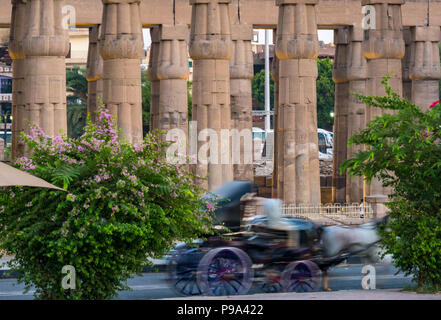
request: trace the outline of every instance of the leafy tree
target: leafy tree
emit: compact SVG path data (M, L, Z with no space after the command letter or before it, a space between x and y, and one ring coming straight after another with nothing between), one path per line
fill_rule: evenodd
M192 118L192 81L188 81L187 84L187 92L188 110L188 118L190 122Z
M66 69L66 91L72 94L67 98L68 102L67 109L68 135L69 137L76 138L80 137L84 132L84 128L86 124L87 112L88 83L86 77L86 73L85 69L76 66L71 69ZM77 100L81 102L79 104Z
M139 274L150 258L162 257L178 240L189 242L212 232L212 213L215 205L209 200L202 200L203 190L193 184L194 177L179 165L167 163L161 149L167 146L156 135L148 134L142 143L133 145L120 140L114 125L114 120L107 110L101 109L93 125L89 117L84 136L79 139L71 139L64 137L48 137L38 126L33 126L32 135L22 135L33 152L31 158L19 158L16 164L19 168L48 181L69 192L22 187L0 188L0 249L15 256L9 264L12 270L19 273L19 282L24 282L26 291L35 286L35 297L41 299L108 299L114 297L118 290L128 289L125 282L134 274ZM62 285L62 268L67 265L74 266L76 273L76 290L64 289Z
M352 175L365 176L368 182L375 177L381 180L385 187L391 187L393 191L389 198L390 219L387 229L381 230L383 248L393 256L395 265L399 270L412 275L418 283L419 291L427 284L440 290L441 280L441 184L440 180L441 172L441 106L438 100L426 111L396 94L388 84L388 76L383 80L387 95L383 97L371 97L357 96L365 105L395 111L386 113L372 121L365 130L350 138L349 144L366 145L366 151L361 151L353 158L343 163L342 168Z
M72 96L68 97L68 100L81 99L81 104L85 105L87 104L88 86L88 82L86 78L86 69L76 66L71 69L66 69L66 86L67 92L72 93Z
M333 63L331 59L326 58L317 60L318 66L317 93L317 107L318 127L323 129L332 130L333 125L334 121L330 114L334 111L334 106L335 86L332 77Z
M71 104L67 106L67 116L68 132L68 136L74 138L79 138L84 132L84 128L86 124L87 116L87 105Z
M252 81L252 86L253 98L258 102L260 111L265 109L265 70L263 69L255 75ZM273 110L274 108L274 82L272 79L271 72L270 75L270 109Z
M141 77L142 103L142 107L143 127L144 135L148 133L149 132L150 122L150 108L151 102L150 104L151 98L151 83L148 77L148 71L144 69L141 73Z

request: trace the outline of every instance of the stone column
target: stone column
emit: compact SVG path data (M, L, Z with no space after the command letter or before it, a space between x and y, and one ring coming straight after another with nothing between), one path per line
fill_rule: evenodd
M25 131L25 102L24 98L25 66L25 55L23 47L23 40L25 29L25 22L26 0L12 0L12 10L10 34L9 45L9 54L13 60L12 103L12 114L13 118L12 127L12 150L11 159L14 159L23 156L25 152L24 144L20 138L20 132Z
M233 55L230 64L231 128L236 129L242 134L238 137L234 137L232 142L233 146L240 144L240 149L233 149L233 153L239 151L240 163L233 163L234 175L234 180L238 180L253 181L254 177L253 158L252 128L253 124L252 117L252 80L254 75L253 64L253 55L251 43L253 36L253 29L252 25L244 24L232 24Z
M5 144L3 139L1 137L0 140L0 161L4 161L5 159Z
M65 58L69 50L69 41L68 32L62 22L63 17L62 8L66 3L62 0L28 0L26 4L25 31L23 42L24 53L26 57L25 64L25 92L26 116L31 122L39 125L47 135L54 136L67 133L66 96L66 73ZM25 130L29 130L28 125Z
M283 153L280 151L283 150L283 144L281 144L283 140L283 133L278 129L281 127L279 123L284 118L279 116L279 60L275 54L274 56L272 66L272 78L274 82L274 138L274 146L273 169L273 192L272 197L281 199L281 195L283 194L283 177L280 173L282 169L283 165ZM275 30L273 33L273 39L277 39L277 34Z
M403 28L403 36L405 43L405 54L402 61L402 73L403 93L403 97L404 97L410 101L411 101L412 82L409 77L409 73L411 53L411 39L410 28Z
M103 102L112 114L117 115L117 127L122 130L122 137L126 138L128 142L135 143L140 143L143 139L142 111L141 76L140 64L143 51L143 45L142 26L140 20L140 0L102 0L104 6L100 40L99 44L100 48L100 52L103 59Z
M440 34L440 26L417 26L410 28L410 53L409 78L411 81L411 101L415 104L419 106L424 110L428 110L431 104L439 99L439 81L441 77L439 48Z
M367 95L372 96L385 96L385 87L381 82L384 76L388 74L392 74L389 84L398 94L402 95L402 71L401 60L404 56L405 50L405 46L403 38L401 5L405 2L402 0L362 0L362 5L372 5L375 9L376 22L375 29L369 29L365 31L365 38L363 44L363 53L367 61L368 72L367 87ZM373 179L367 191L367 195L378 194L382 194L386 195L390 192L383 187L381 182L377 179ZM368 123L384 112L380 108L366 107L366 120Z
M160 40L158 57L157 76L159 80L159 99L158 120L155 124L159 127L152 128L166 131L177 128L184 132L188 138L188 109L187 82L189 75L188 53L187 49L188 25L161 25L159 29L159 40ZM165 141L165 135L161 138Z
M230 97L230 67L229 63L232 53L231 28L229 13L229 6L230 0L189 0L192 7L192 18L190 44L190 55L194 62L193 89L193 120L197 122L199 140L197 149L199 157L195 172L199 178L208 176L208 180L198 179L197 183L205 189L212 190L233 179L233 169L229 152L230 148L225 145L222 149L221 136L221 130L230 130L231 126ZM207 154L207 149L211 150L207 159L201 159L201 155Z
M365 115L366 111L366 106L360 102L357 98L352 95L355 93L365 95L366 93L367 62L363 55L362 46L364 36L362 28L350 27L349 32L347 59L347 77L349 85L349 94L347 102L347 109L348 139L366 127ZM363 177L346 176L346 202L350 203L359 202L363 196ZM347 159L353 158L364 147L360 146L354 145L352 146L347 146Z
M315 4L317 0L277 0L276 3L279 7L279 18L277 31L276 54L279 59L279 107L278 114L281 119L279 130L283 132L283 151L283 166L278 174L283 175L283 193L280 195L286 204L307 203L320 204L320 177L318 153L318 145L316 99L316 91L318 44Z
M159 32L159 26L154 27L150 28L151 41L150 54L148 70L148 76L151 83L150 113L150 132L153 132L154 130L159 128L159 104L160 88L160 84L158 76L159 58L159 47L160 43Z
M348 42L348 28L340 28L334 31L334 42L336 46L336 50L335 59L333 67L333 79L335 83L335 100L334 111L335 115L334 122L334 143L333 166L333 171L332 184L334 188L334 202L339 203L346 203L346 173L340 174L340 168L342 164L347 158L348 126L348 110L349 86L347 74Z
M86 76L88 83L88 99L87 103L88 113L90 113L92 121L96 121L95 120L96 113L99 101L100 98L102 102L103 94L103 83L102 79L103 67L103 61L101 56L99 52L99 32L100 26L98 25L89 28L89 45L87 65Z

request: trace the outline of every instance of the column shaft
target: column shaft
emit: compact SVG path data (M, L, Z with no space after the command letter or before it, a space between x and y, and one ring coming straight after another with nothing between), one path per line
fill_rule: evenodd
M411 60L411 45L410 47L411 41L410 28L403 28L403 36L405 43L405 54L402 61L402 73L403 93L403 97L404 97L410 101L411 101L412 97L412 82L409 77L409 71Z
M411 82L411 101L422 108L423 110L427 110L431 104L439 99L439 81L441 77L439 48L440 34L440 29L438 26L426 27L418 26L410 28L410 51L409 78Z
M190 55L194 61L193 90L193 120L197 121L198 133L198 161L195 172L198 177L204 177L208 176L208 180L198 179L197 183L202 187L211 190L218 188L224 183L233 179L233 171L229 146L222 146L221 130L230 130L231 126L230 95L230 60L232 53L231 28L229 13L229 6L230 0L189 0L192 7L192 19L190 43ZM207 159L200 159L203 155L207 155Z
M188 120L187 83L189 72L187 45L188 29L187 25L161 25L159 29L159 46L157 76L159 80L159 102L157 114L158 118L153 129L165 130L166 131L177 128L181 130L188 136ZM165 142L165 134L161 137Z
M239 137L233 136L232 143L232 156L239 155L233 164L234 174L234 180L238 180L253 181L254 177L253 158L252 127L252 81L254 73L253 68L253 56L251 44L253 33L252 25L242 24L232 24L233 55L230 61L231 115L231 128L239 131Z
M365 115L366 111L366 106L360 102L357 98L353 96L353 93L366 95L367 62L362 53L363 32L360 28L350 27L349 32L347 60L347 78L349 82L349 94L347 102L347 107L348 139L366 127ZM363 177L346 176L346 202L351 203L360 202L363 196ZM353 158L357 152L362 151L362 146L353 145L347 147L347 159Z
M160 85L158 76L159 58L159 47L160 43L159 32L159 26L154 27L150 28L151 42L150 55L148 71L148 76L151 83L150 113L150 132L154 131L154 130L159 128L159 107Z
M23 40L25 29L25 22L26 2L23 0L13 0L12 5L11 26L9 44L9 53L13 61L12 65L13 69L12 92L12 114L13 118L12 125L12 149L11 160L25 155L24 143L20 140L20 133L25 130L25 119L26 111L24 95L25 90L24 86L25 78L25 55L23 47Z
M54 136L62 133L67 134L66 97L66 75L65 58L69 49L69 42L68 31L63 28L62 20L63 16L62 8L66 2L62 0L28 0L26 4L25 31L23 46L26 58L25 63L26 74L24 79L26 91L25 95L26 115L31 122L40 126L47 135Z
M348 110L349 88L347 73L348 41L348 28L340 28L334 31L334 41L336 45L336 52L333 73L333 79L335 83L335 100L334 111L335 115L334 122L334 143L333 166L333 173L332 182L334 189L334 202L339 203L346 203L346 173L340 173L340 168L342 164L347 158L348 124Z
M283 132L282 150L283 154L283 168L279 175L283 175L283 190L282 199L288 204L305 203L320 204L320 178L318 152L317 117L316 104L316 90L318 46L315 1L285 0L279 0L275 2L279 7L279 16L276 49L277 56L280 60L279 65L279 115L281 119L278 130Z
M117 125L122 131L122 137L126 138L128 142L139 143L143 138L142 115L141 74L140 65L143 48L142 26L140 20L140 0L103 0L103 18L101 30L100 44L100 52L103 59L103 101L111 113L117 116Z
M375 8L376 16L376 28L365 31L365 38L363 44L363 53L367 61L368 72L367 87L367 95L372 96L385 96L385 87L381 82L386 74L392 74L389 84L397 93L401 95L403 90L402 81L402 69L401 60L404 56L405 50L405 46L403 38L401 5L405 2L402 0L392 0L388 1L380 0L362 0L362 5L370 5ZM383 187L381 182L377 179L373 179L367 191L367 195L373 195L380 194L387 195L391 191ZM381 109L373 107L367 107L366 112L366 119L367 123L382 115L383 111Z
M97 25L89 28L89 45L87 65L86 76L88 83L88 95L87 108L88 112L91 116L92 121L95 121L95 118L98 105L100 98L102 101L103 93L103 83L102 79L103 67L103 60L99 52L99 31L100 27L101 26Z

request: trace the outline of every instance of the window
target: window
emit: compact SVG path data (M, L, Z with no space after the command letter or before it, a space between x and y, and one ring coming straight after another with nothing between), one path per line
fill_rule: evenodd
M258 43L259 41L259 32L257 31L253 31L253 42Z
M2 78L0 84L0 93L4 94L8 94L12 93L12 79L8 78Z

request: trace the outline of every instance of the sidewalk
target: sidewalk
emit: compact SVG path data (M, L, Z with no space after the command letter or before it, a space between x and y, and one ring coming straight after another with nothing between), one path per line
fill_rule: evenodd
M13 258L10 256L4 256L0 258L0 279L13 279L17 278L17 274L15 272L11 272L9 267L5 264L8 262ZM143 273L166 272L168 261L168 259L151 259L153 266L146 267L143 269Z
M388 290L383 289L381 290L345 290L330 292L295 293L256 294L252 295L234 296L210 297L202 296L178 298L164 299L162 300L441 300L441 294L420 294L412 292L403 292L399 289Z

